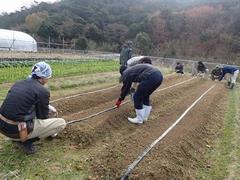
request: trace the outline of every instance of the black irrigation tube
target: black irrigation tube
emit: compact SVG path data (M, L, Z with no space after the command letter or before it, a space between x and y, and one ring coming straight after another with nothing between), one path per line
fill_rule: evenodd
M85 121L99 115L104 114L102 113L108 112L117 108L117 106L115 106L104 110L88 116L80 119L74 120L67 122L67 126L68 125L81 122ZM166 87L162 89L159 89L157 92L161 91L177 86L192 80L196 78L195 77L190 79L189 79L185 81L175 84L171 86ZM130 102L130 100L128 100L124 102L121 105L121 106L126 104Z
M144 158L152 149L155 146L173 129L183 118L198 102L199 101L210 91L217 85L213 85L208 89L196 100L191 104L189 108L187 108L181 116L162 134L153 142L142 152L142 154L137 157L138 158L134 160L132 164L131 163L121 177L121 179L119 180L127 180L134 169Z

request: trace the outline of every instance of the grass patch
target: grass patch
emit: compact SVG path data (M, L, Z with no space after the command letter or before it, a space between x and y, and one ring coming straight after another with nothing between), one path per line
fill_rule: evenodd
M198 173L198 179L224 179L229 176L231 170L229 169L232 163L232 159L238 157L237 159L239 159L240 152L239 148L236 148L240 145L236 143L235 138L239 139L239 135L240 135L239 128L236 132L236 126L238 123L239 118L237 115L239 110L239 100L240 94L237 89L234 90L228 93L230 93L230 94L226 113L224 119L224 124L219 137L216 142L215 146L207 153L206 158L208 161L208 166L206 169L206 165L201 168ZM238 167L238 171L239 173L239 169Z
M61 142L58 138L50 142L40 142L39 147L40 145L40 150L34 155L27 156L22 152L15 147L11 142L0 139L1 144L0 155L0 179L11 179L15 178L24 179L65 179L69 178L71 179L75 178L82 179L86 179L88 176L88 172L85 160L81 153L75 149L71 148L70 144L66 142Z

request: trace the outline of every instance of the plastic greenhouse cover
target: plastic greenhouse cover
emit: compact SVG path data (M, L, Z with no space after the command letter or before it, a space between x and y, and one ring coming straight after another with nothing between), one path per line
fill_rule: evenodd
M35 39L31 36L23 32L10 30L2 29L0 29L0 50L17 51L23 51L36 52L37 50L37 44Z

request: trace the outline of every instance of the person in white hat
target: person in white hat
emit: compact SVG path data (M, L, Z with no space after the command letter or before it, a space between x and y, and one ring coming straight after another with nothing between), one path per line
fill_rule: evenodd
M36 152L36 149L33 143L41 138L49 137L55 135L59 132L65 128L66 124L65 120L61 118L49 118L49 114L53 115L57 113L56 109L52 106L49 105L50 93L44 86L52 75L52 70L48 63L42 62L38 62L33 66L31 74L28 79L16 82L11 88L8 93L0 109L0 132L6 136L12 139L15 144L19 147L23 149L26 154L32 154Z

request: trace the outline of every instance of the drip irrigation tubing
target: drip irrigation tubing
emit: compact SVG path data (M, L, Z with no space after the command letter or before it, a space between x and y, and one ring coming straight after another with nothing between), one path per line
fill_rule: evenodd
M134 169L144 158L152 149L156 144L157 144L171 131L183 118L200 100L210 91L217 85L212 85L209 89L204 92L198 99L194 101L192 105L186 110L185 111L167 130L161 135L150 145L145 149L141 155L140 154L134 162L133 160L133 163L129 165L127 169L124 173L124 174L121 178L121 180L127 180Z
M75 98L73 97L83 96L89 94L91 94L107 90L112 89L120 85L118 84L107 88L101 89L94 91L87 92L83 93L70 96L61 98L54 100L50 101L50 103L52 103L63 100L68 99Z
M107 88L101 89L94 91L87 92L74 95L65 97L50 101L50 103L55 103L55 102L67 99L70 99L76 97L85 95L90 94L91 94L107 90L112 89L118 86L120 84L117 84L113 86ZM176 73L172 73L167 75L165 76L168 77L173 75Z
M104 110L88 116L80 119L74 120L67 122L67 126L68 125L76 123L85 121L94 117L102 114L106 112L108 112L117 108L117 106L115 106ZM194 77L192 78L187 80L173 85L171 86L166 87L158 90L156 91L158 92L174 87L185 83L194 79L197 79ZM120 105L122 106L130 102L130 100L128 100L124 102Z

